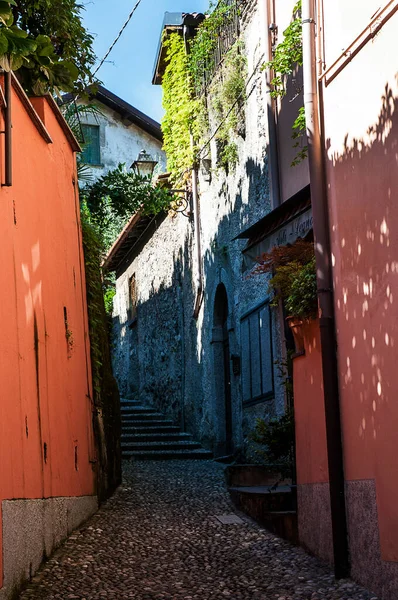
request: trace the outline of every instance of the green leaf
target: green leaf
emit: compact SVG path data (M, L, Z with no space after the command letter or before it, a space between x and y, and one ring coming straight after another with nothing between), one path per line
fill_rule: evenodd
M11 53L9 60L10 68L12 71L16 71L21 68L24 63L24 57L20 55L12 54Z
M2 30L0 30L0 55L2 55L6 53L8 49L8 42L7 38L3 35Z
M4 71L8 72L12 69L10 67L9 56L6 54L4 54L0 56L0 67L5 70Z

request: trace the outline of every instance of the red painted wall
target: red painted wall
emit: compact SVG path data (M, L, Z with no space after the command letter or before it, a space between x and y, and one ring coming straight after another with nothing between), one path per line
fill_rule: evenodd
M324 3L324 40L326 69L330 68L323 80L325 147L334 281L341 416L349 545L353 576L384 600L396 600L398 585L398 479L397 475L398 377L396 354L398 343L398 194L398 76L396 59L390 49L396 44L398 14L392 6L383 13L384 24L376 34L359 45L355 41L363 28L366 34L377 25L367 26L381 4L371 0L348 3L344 0ZM294 378L297 436L297 460L299 491L327 480L323 402L316 402L321 395L320 378L322 371L320 355L308 352L311 338L306 337L306 357L294 359ZM331 65L341 53L341 39L345 39L344 48L353 43L350 53L342 56L338 71ZM304 502L302 506L306 518L314 520L314 508ZM319 348L319 334L313 330L310 335ZM322 516L315 515L318 524Z
M329 495L326 433L322 372L319 323L317 319L299 326L299 331L303 336L304 355L293 358L294 405L295 415L296 445L297 490L299 538L301 544L312 553L331 563L333 562L330 503Z
M320 347L320 336L318 320L302 324L302 332L304 336L304 355L293 359L294 400L296 439L297 481L298 485L317 483L324 483L329 481L328 474L324 404L322 377L322 365Z
M0 188L0 244L1 254L0 287L2 294L0 305L1 340L0 355L1 400L0 405L0 504L5 499L91 495L95 493L93 468L90 462L94 457L91 406L91 376L83 262L80 234L79 207L75 155L47 99L35 99L34 104L53 142L49 144L43 139L14 88L12 94L13 150L13 186ZM0 153L1 177L4 183L4 141ZM0 582L2 578L2 558L0 554ZM65 313L67 317L68 336L66 333ZM2 548L0 519L0 553Z
M376 500L376 518L382 561L398 562L398 481L397 474L398 378L396 355L398 340L398 213L397 206L398 172L397 144L398 136L398 92L397 63L390 50L396 45L398 15L396 11L390 14L376 36L366 42L325 88L325 129L327 149L327 171L332 232L332 248L334 259L334 272L345 468L346 479L354 490L355 482L365 481L374 487ZM335 56L336 32L336 14L345 22L346 38L353 41L381 5L373 0L352 4L339 0L331 6L325 2L325 42L327 54ZM362 521L360 528L373 527L370 521Z

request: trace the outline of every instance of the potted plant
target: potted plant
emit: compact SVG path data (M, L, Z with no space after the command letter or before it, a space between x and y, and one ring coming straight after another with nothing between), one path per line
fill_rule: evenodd
M275 247L258 260L258 264L253 273L269 273L273 275L267 284L272 295L272 305L277 306L282 300L287 314L287 322L293 333L297 352L301 352L303 348L303 340L302 323L316 317L317 313L317 293L315 255L313 243L300 239L293 244Z

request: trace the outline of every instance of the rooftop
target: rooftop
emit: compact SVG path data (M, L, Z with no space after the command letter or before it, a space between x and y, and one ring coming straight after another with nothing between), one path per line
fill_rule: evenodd
M90 97L95 99L116 112L123 118L145 131L159 141L163 141L162 131L159 123L124 100L119 97L115 94L101 85L96 86L96 91L91 93ZM62 100L66 103L74 99L74 94L65 94Z
M164 31L168 34L175 32L183 32L184 26L191 28L195 28L205 19L205 15L202 13L198 13L166 12L164 18L160 33L158 46L154 66L152 82L155 85L160 85L162 81L162 77L165 69L165 50L163 42L165 38Z

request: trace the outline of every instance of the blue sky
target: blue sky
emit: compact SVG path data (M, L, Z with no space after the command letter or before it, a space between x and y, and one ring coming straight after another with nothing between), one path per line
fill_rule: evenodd
M97 75L105 87L156 120L160 120L162 115L161 98L161 87L151 85L153 67L162 23L165 12L203 12L208 8L209 0L142 0L133 17L108 59ZM135 4L135 0L87 0L83 16L85 27L95 36L94 47L97 56L102 58L117 34Z

